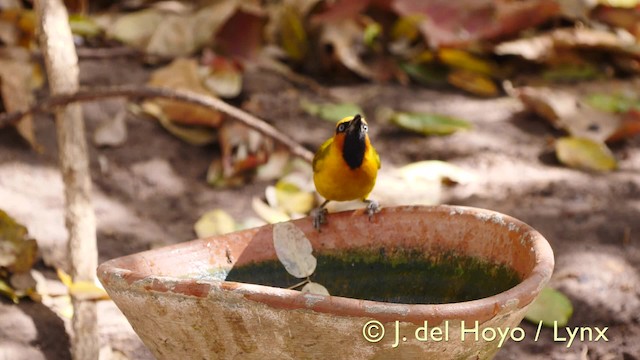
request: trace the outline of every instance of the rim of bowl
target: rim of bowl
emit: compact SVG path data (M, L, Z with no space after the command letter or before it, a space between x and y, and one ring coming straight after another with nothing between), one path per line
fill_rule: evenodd
M205 239L201 239L137 253L109 260L101 264L97 270L99 279L107 288L118 288L136 292L162 291L182 296L192 296L207 297L213 292L229 292L242 295L245 299L262 303L272 307L291 310L300 309L332 314L339 316L361 317L381 321L406 321L422 324L426 319L436 324L448 319L478 320L482 323L505 311L523 308L532 302L551 277L554 266L553 252L547 240L536 230L527 224L513 217L494 211L480 208L448 205L426 206L418 206L385 207L377 216L392 212L414 211L429 213L439 213L446 212L452 216L461 215L473 215L481 217L500 216L507 225L512 224L518 227L520 234L529 236L535 264L531 272L512 288L491 296L475 300L454 303L434 304L410 304L394 303L335 296L327 296L256 284L214 280L197 280L149 274L118 267L123 261L162 249L187 246ZM328 214L330 219L349 216L358 210ZM271 227L270 224L256 229ZM293 221L300 222L305 218Z

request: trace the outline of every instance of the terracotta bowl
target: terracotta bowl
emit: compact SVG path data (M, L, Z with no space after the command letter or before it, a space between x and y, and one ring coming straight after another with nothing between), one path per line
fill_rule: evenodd
M330 214L320 233L313 229L310 218L292 221L308 236L316 253L354 249L411 249L426 253L451 252L505 265L516 271L521 280L516 286L495 295L477 300L442 304L399 304L342 297L317 295L268 286L227 281L220 275L217 280L212 274L226 274L232 267L276 258L270 225L143 252L107 261L98 267L98 276L109 294L144 342L158 359L444 359L492 358L504 343L503 336L517 340L523 335L517 328L528 307L550 278L554 265L553 253L547 241L531 227L509 216L482 209L448 206L425 207L412 206L382 209L370 222L361 210Z

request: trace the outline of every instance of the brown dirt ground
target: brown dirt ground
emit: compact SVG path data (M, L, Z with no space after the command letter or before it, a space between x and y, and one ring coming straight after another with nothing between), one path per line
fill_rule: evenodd
M347 100L360 102L369 116L372 140L382 155L383 170L421 160L434 159L445 160L477 174L477 181L445 189L444 202L492 209L519 218L540 231L553 245L557 266L551 284L569 296L575 308L569 326L608 327L608 342L577 342L570 347L553 341L553 332L545 328L538 342L533 342L534 325L522 323L527 335L523 342L508 342L497 359L640 359L640 211L640 136L614 147L621 169L610 174L594 174L560 167L553 155L549 139L561 135L541 120L524 112L518 101L506 97L484 100L449 92L394 85L356 84L332 87ZM206 209L223 208L238 220L252 215L251 196L261 196L267 183L253 183L237 189L213 189L204 184L207 165L219 153L215 145L195 148L170 135L154 122L127 117L128 141L115 149L90 147L97 217L100 261L193 238L193 224ZM56 149L53 123L44 116L36 117L38 138L46 150L44 154L34 154L11 128L0 131L0 207L22 222L39 242L46 264L64 266L64 228L62 210L62 183L56 168ZM25 300L17 306L0 299L0 359L69 359L68 321L43 305ZM330 126L299 111L299 97L319 98L275 75L262 72L246 75L243 100L251 99L252 111L313 150L331 133ZM474 130L445 137L427 137L407 133L373 118L378 103L398 109L436 111L466 118L474 123ZM100 302L101 342L112 346L114 355L123 354L132 360L153 358L111 302ZM143 84L148 77L149 69L125 59L82 61L81 71L82 85ZM124 102L113 100L84 105L88 138L99 124L122 108ZM625 81L576 85L581 89L638 88L638 81ZM51 279L56 275L41 262L38 267Z

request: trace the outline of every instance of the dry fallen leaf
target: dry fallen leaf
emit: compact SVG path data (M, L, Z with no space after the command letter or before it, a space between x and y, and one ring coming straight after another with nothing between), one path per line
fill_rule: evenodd
M205 52L206 56L203 56L203 63L208 66L200 67L200 72L203 79L203 84L208 90L222 98L233 98L238 96L242 90L242 71L239 65L235 61L211 53Z
M108 35L112 38L129 45L139 48L143 48L149 40L158 26L163 20L163 15L159 10L151 8L136 12L129 13L118 17L108 30Z
M275 188L275 195L279 209L280 208L290 215L297 214L307 214L313 207L315 200L313 192L304 191L298 186L283 179L277 182Z
M107 30L108 36L124 43L135 47L149 54L169 57L186 56L206 45L237 10L239 3L234 0L225 0L194 10L184 6L178 10L159 6L119 16Z
M328 291L325 287L320 284L313 282L308 282L301 290L302 293L309 293L319 295L331 296L330 295Z
M291 60L299 61L305 58L307 54L309 46L306 30L305 31L302 15L292 6L285 6L287 5L281 7L281 22L279 27L280 31L280 42L281 46Z
M199 126L182 126L173 122L162 110L158 105L152 102L146 102L141 106L144 113L153 117L169 132L184 141L193 145L200 146L212 143L216 140L217 134L215 130L209 127Z
M7 112L13 112L28 109L32 102L32 96L31 92L32 76L34 68L31 64L20 61L7 59L0 59L0 96ZM27 115L20 120L16 126L19 134L37 151L42 151L42 147L37 141L34 130L32 115Z
M366 79L373 79L377 77L372 69L365 65L360 56L358 49L363 47L363 38L364 30L353 18L338 22L330 22L323 25L321 37L321 43L327 46L331 46L337 59L347 68Z
M282 150L277 150L271 153L267 162L257 168L256 179L263 181L270 181L278 179L282 177L285 173L289 164L291 159L291 155L289 151L284 150L280 149Z
M163 87L176 90L183 89L207 96L215 96L203 86L200 74L198 70L198 65L195 60L179 58L167 66L158 69L152 73L149 85L159 87ZM218 127L222 121L222 114L216 111L195 105L177 101L165 100L156 100L152 102L159 104L163 111L172 121L188 125L198 125L214 127Z
M5 212L0 209L0 267L5 268L11 273L28 272L32 267L36 259L38 249L36 241L28 236L28 232L26 228L17 222Z
M484 74L461 69L456 69L448 73L447 80L451 85L475 95L487 97L497 96L499 91L493 80Z
M390 7L401 16L407 16L419 14L424 17L419 26L424 38L434 47L457 46L467 44L479 40L490 39L515 33L522 30L539 24L558 14L560 10L559 5L553 0L513 1L507 0L469 0L465 1L435 0L421 2L412 0L395 0Z
M454 68L466 70L471 72L478 73L485 75L491 75L496 72L496 65L485 59L481 58L463 50L443 48L439 50L437 55L440 62Z
M108 300L109 297L105 290L97 285L93 282L87 281L72 281L72 277L60 269L57 269L57 274L59 278L62 282L68 289L70 295L77 299L82 300Z
M259 57L262 50L263 40L263 35L266 19L260 9L247 9L244 8L234 13L224 25L217 33L215 39L216 47L220 49L220 52L226 56L248 63L256 62Z
M606 140L608 142L614 142L622 140L640 134L640 110L630 110L623 115L622 116L622 120L620 125L616 131L609 136Z
M127 112L125 108L123 108L111 118L105 119L95 131L93 137L93 142L98 146L107 146L116 147L125 143L127 138L127 130L125 118L126 118Z
M260 218L264 220L268 223L274 224L284 222L291 220L291 218L282 210L271 207L255 196L252 200L252 207L254 211Z
M515 89L515 93L527 107L551 123L554 127L565 130L572 136L592 139L597 142L603 142L619 129L622 121L617 115L593 107L573 93L557 89L543 88L523 87Z
M569 137L564 137L556 140L556 154L560 162L570 167L587 170L600 171L609 171L613 170L618 166L614 156L604 143L595 141L587 138Z
M198 238L202 238L227 234L236 230L237 226L233 218L223 210L219 209L214 209L203 214L194 225L194 229Z
M304 233L296 226L292 223L288 222L273 224L273 237L274 247L278 258L284 266L288 273L298 278L306 278L313 274L316 268L317 260L312 254L313 250L311 244Z
M232 177L238 175L243 175L249 177L253 176L258 166L266 163L274 147L273 140L265 136L241 123L228 121L223 124L219 130L218 139L220 144L222 155L222 168L224 177Z
M575 28L562 28L556 29L537 35L504 42L495 46L494 51L497 55L517 55L529 60L541 62L553 61L558 56L558 52L564 49L587 49L613 51L624 54L640 54L640 50L634 38L603 29L594 29L585 27Z

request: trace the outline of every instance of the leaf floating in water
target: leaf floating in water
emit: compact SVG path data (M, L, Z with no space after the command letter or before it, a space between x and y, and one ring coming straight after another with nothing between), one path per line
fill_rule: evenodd
M348 116L352 116L356 114L363 114L363 110L356 104L350 103L313 103L302 99L300 105L303 110L311 115L316 116L328 121L336 122Z
M313 294L330 296L330 294L326 288L320 284L313 282L308 282L301 290L301 292L305 293L309 293Z
M461 130L467 130L471 128L471 124L467 121L444 115L424 113L399 113L393 114L392 121L403 128L426 135L448 135Z
M273 235L274 247L278 258L284 266L288 273L298 278L305 278L313 274L316 268L317 260L312 254L312 245L302 231L296 226L289 222L284 223L278 223L273 226Z
M542 322L542 324L548 327L559 326L565 326L573 313L573 307L570 301L565 295L558 291L548 287L547 287L542 290L537 298L530 306L524 318L534 323Z
M571 137L564 137L556 140L556 154L560 162L570 167L598 171L608 171L613 170L618 166L615 158L611 152L604 143L585 138Z

